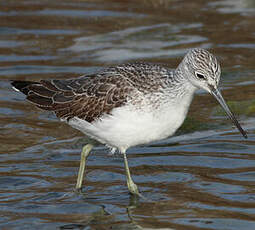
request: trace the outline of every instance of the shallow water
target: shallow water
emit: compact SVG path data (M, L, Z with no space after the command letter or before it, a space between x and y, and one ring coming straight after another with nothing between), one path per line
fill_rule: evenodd
M254 78L255 72L255 4L252 0L218 1L179 1L175 0L111 1L39 1L11 0L0 2L0 165L0 229L7 229L180 229L251 230L255 228L255 84ZM52 114L38 110L32 105L26 102L24 96L12 90L9 79L32 80L75 77L95 71L103 67L120 63L140 60L168 65L175 68L189 48L195 47L207 48L218 57L222 65L222 77L221 86L225 99L238 116L249 137L246 141L232 125L211 96L201 91L195 97L185 123L175 136L166 140L130 149L128 156L131 171L134 180L147 200L133 198L129 195L125 182L124 166L121 155L110 156L108 148L96 147L89 159L85 186L81 194L73 193L79 164L79 155L82 147L86 142L82 134L57 120Z

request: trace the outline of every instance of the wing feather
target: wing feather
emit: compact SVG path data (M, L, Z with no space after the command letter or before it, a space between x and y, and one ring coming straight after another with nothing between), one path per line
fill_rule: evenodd
M131 88L125 91L126 95L123 95L124 91L120 90L123 86L127 87L130 85L124 80L120 81L117 77L102 74L99 76L94 76L91 78L87 76L84 76L80 78L68 80L42 80L39 82L25 82L17 81L13 82L14 87L27 95L27 99L41 109L46 110L50 110L54 112L58 118L69 120L74 117L78 117L87 121L92 122L102 116L102 115L111 113L112 109L122 105L127 101L127 92L131 90Z
M89 122L92 122L105 114L110 114L113 109L123 105L131 98L131 92L133 92L132 103L138 102L143 100L143 97L137 98L133 95L143 95L161 92L162 88L167 87L173 75L171 71L166 68L156 65L141 63L137 63L135 64L125 64L114 67L111 67L99 73L68 80L42 80L39 82L15 81L11 83L15 88L27 95L27 99L33 103L39 108L53 111L59 118L68 120L74 117L78 117L84 119Z

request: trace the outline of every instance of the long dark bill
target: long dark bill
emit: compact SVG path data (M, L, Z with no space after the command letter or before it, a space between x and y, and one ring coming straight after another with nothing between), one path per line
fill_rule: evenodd
M244 131L234 115L230 110L225 101L220 92L217 88L212 87L211 89L211 93L217 100L223 108L228 116L232 121L234 124L238 129L245 139L246 137L247 139L247 135L245 131Z

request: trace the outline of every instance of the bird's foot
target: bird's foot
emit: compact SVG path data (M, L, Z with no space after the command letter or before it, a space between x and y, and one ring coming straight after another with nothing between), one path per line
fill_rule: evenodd
M138 186L132 181L128 183L127 184L128 188L130 192L132 195L136 195L139 196L140 194L138 188Z

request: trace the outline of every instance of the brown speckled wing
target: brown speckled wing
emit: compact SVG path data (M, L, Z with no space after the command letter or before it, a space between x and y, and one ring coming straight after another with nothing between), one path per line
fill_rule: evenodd
M56 116L62 119L66 119L68 120L74 117L78 117L87 121L91 122L97 119L104 114L109 114L113 108L121 106L126 102L128 93L132 90L125 81L115 76L111 76L107 74L101 74L97 75L86 76L75 79L65 80L42 80L39 82L26 82L16 81L12 82L12 85L27 95L27 99L38 107L44 110L49 110L55 112Z
M156 65L141 63L137 63L133 64L125 64L108 68L100 73L69 80L42 80L39 82L33 82L15 81L11 83L15 88L27 95L27 99L40 108L46 110L54 111L58 118L69 120L74 117L78 117L87 121L92 122L100 117L104 114L110 114L113 109L122 105L129 101L130 103L139 104L139 101L143 100L143 95L149 94L158 93L165 87L167 87L166 83L172 75L166 68ZM136 96L139 91L140 98Z
M125 81L121 81L117 77L105 75L101 75L97 76L91 76L85 77L75 80L69 80L69 82L57 81L52 82L55 86L61 88L61 84L63 84L66 90L53 96L53 108L56 114L60 118L69 119L73 117L78 117L87 121L91 122L99 118L104 114L109 114L113 108L119 107L124 104L127 100L128 93L131 91L131 88L126 85Z

